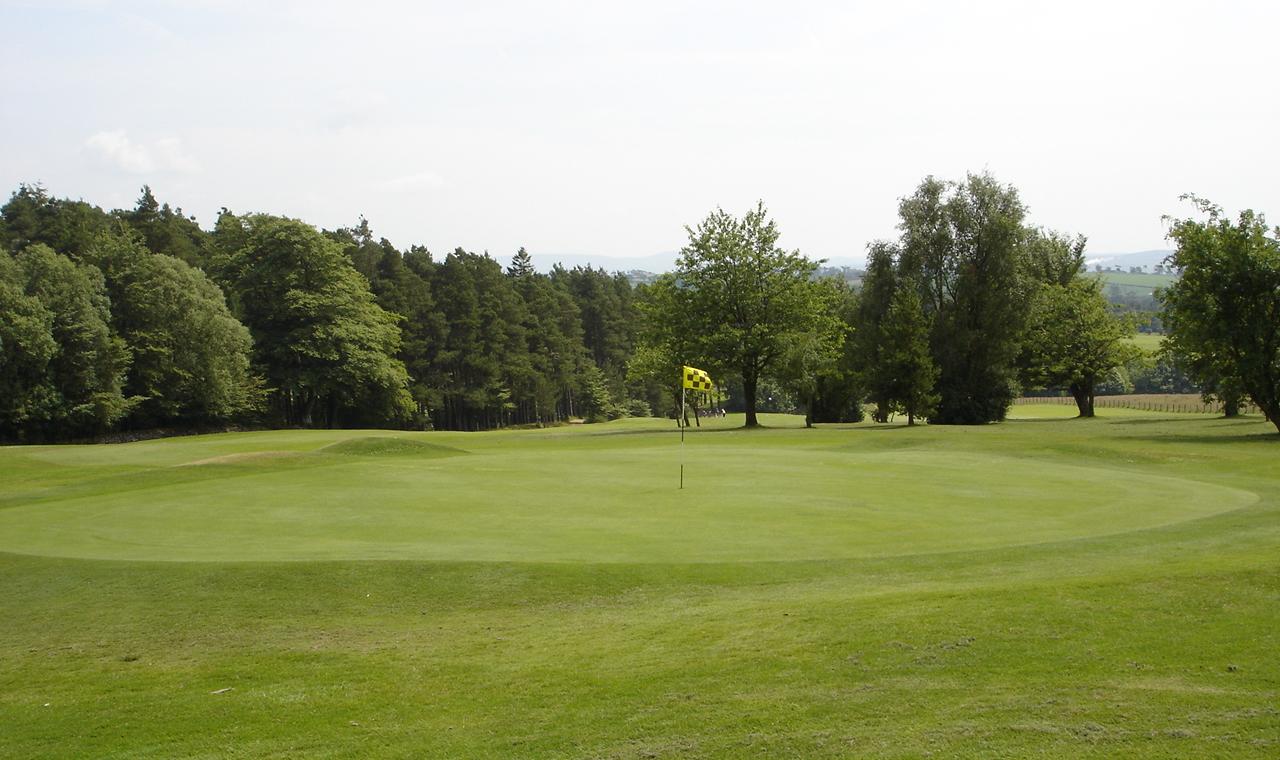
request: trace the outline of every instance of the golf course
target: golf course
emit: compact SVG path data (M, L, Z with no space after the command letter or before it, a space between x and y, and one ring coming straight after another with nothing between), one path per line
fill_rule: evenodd
M1263 419L1102 409L1095 420L1072 420L1073 406L1017 405L1006 423L985 426L823 425L807 430L800 416L762 415L763 429L743 429L741 416L705 420L683 440L671 421L640 417L600 424L476 433L363 430L284 430L195 436L106 445L0 447L0 755L7 757L632 757L857 756L1276 757L1280 745L1280 438Z

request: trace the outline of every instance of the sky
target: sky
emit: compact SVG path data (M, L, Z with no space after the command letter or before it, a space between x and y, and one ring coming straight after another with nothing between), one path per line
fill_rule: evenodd
M7 194L21 183L42 183L51 193L109 207L133 207L142 184L209 227L221 208L289 215L326 228L354 225L360 216L399 247L420 243L441 254L459 246L505 259L522 245L537 256L646 256L679 250L692 226L717 206L739 214L763 199L782 232L782 246L836 262L861 260L870 241L895 236L897 202L929 174L950 180L985 171L1019 190L1033 224L1089 236L1091 254L1167 248L1163 215L1192 213L1178 196L1192 191L1234 211L1245 207L1280 215L1280 153L1277 149L1280 4L1268 2L718 2L356 3L207 0L132 2L0 2L0 185Z

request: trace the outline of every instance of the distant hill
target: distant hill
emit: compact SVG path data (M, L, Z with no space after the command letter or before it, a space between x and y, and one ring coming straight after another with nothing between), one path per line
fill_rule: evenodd
M1105 270L1118 270L1128 272L1132 269L1140 268L1148 272L1154 272L1157 266L1163 268L1165 258L1173 254L1172 250L1163 249L1126 253L1086 253L1086 266L1091 271L1095 271L1099 267Z
M1168 287L1178 279L1175 275L1168 274L1136 273L1107 271L1099 272L1090 271L1085 275L1099 279L1107 286L1117 286L1126 291L1131 292L1152 293L1158 288Z
M1085 276L1098 279L1103 283L1102 292L1105 298L1112 304L1130 310L1145 312L1155 312L1162 308L1156 297L1157 290L1168 287L1177 280L1176 275L1109 271L1088 271Z
M566 269L571 269L578 266L602 269L609 273L618 272L629 273L633 271L652 274L667 272L674 268L677 252L665 252L646 256L614 256L594 254L564 254L532 253L531 257L535 268L541 272L548 272L558 263Z
M1105 283L1120 286L1123 293L1131 295L1151 295L1155 288L1167 286L1175 279L1164 271L1164 259L1174 252L1170 250L1150 250L1130 253L1092 253L1086 255L1086 267L1089 273L1101 276ZM598 254L568 254L538 253L530 254L537 271L548 272L558 263L569 270L578 266L602 269L610 273L621 272L634 283L650 282L659 274L674 270L678 252L672 251L642 256L614 256ZM828 258L818 272L822 276L838 277L854 284L860 280L865 264L863 257L835 256Z
M535 267L540 272L549 272L557 263L568 270L579 266L602 269L610 273L621 272L634 284L651 283L658 275L674 270L677 252L668 252L639 257L567 254L530 254ZM864 275L862 269L851 264L856 259L841 257L839 262L829 262L821 266L818 271L819 277L835 277L854 284Z

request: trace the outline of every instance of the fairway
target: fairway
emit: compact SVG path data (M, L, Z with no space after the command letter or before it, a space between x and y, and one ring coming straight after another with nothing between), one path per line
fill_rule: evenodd
M1016 406L1007 423L975 427L836 425L805 430L797 416L765 416L763 430L743 431L740 418L707 421L681 444L670 420L635 419L597 425L470 434L379 431L280 431L213 435L113 445L0 447L0 723L5 729L0 756L206 757L505 756L533 757L948 756L1274 756L1280 748L1280 464L1280 441L1261 420L1103 409L1096 420L1073 420L1066 405Z

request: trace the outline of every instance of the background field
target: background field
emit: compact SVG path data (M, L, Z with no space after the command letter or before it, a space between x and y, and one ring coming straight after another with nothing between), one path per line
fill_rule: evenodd
M1159 351L1162 346L1165 336L1160 334L1144 333L1136 333L1129 338L1129 342L1148 355L1154 355Z
M0 723L4 756L557 756L571 757L920 755L1273 756L1280 750L1280 470L1277 437L1259 420L1107 409L1098 420L1071 420L1068 406L1018 405L1006 424L968 428L833 426L806 431L795 417L765 417L770 429L747 432L734 419L710 421L685 441L686 489L678 492L679 434L658 419L481 435L298 430L196 437L113 446L0 448Z
M1086 275L1102 280L1104 292L1113 285L1118 287L1121 292L1129 295L1142 296L1151 296L1156 289L1167 287L1177 280L1174 275L1124 273L1120 272L1088 272Z

